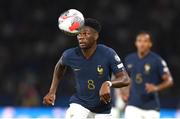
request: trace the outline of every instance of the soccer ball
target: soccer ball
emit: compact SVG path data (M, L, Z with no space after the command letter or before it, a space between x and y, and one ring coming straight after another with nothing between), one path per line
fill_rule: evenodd
M58 25L59 29L71 35L75 35L79 33L80 31L80 30L84 24L84 18L83 14L79 11L75 9L71 9L67 11L66 11L60 15L59 19L58 20Z

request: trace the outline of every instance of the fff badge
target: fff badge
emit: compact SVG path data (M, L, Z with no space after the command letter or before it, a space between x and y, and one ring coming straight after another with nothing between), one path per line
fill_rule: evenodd
M99 76L102 76L104 73L104 68L100 65L98 65L97 68L97 72Z
M144 67L144 72L145 74L149 74L151 69L151 65L149 64L145 64Z

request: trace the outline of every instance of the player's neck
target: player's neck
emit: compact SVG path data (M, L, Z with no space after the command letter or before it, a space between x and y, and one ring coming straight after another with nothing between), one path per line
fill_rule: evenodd
M138 53L138 57L141 59L142 59L147 55L149 54L150 50L148 50L144 52L136 52Z
M82 52L85 58L88 59L93 55L97 47L97 44L94 44L91 48L85 49L81 49Z

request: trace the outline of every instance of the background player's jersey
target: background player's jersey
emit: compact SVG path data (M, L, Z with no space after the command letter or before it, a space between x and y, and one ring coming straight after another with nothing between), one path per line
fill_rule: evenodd
M98 113L110 113L111 105L112 104L105 104L102 102L100 102L99 91L103 82L110 80L111 73L113 72L114 74L116 73L124 70L124 67L119 57L114 50L104 45L97 45L96 51L94 53L89 59L86 59L83 55L80 48L78 47L69 49L64 52L61 59L63 64L72 68L74 72L76 81L76 94L73 95L70 100L70 103L76 103L80 104L93 112Z
M152 83L156 85L160 83L161 81L162 76L165 72L169 72L169 70L167 66L165 61L158 55L152 52L151 52L144 57L145 58L140 59L136 53L131 54L125 58L125 65L128 72L132 81L131 80L130 96L128 101L128 105L131 105L136 106L143 109L148 109L159 110L160 106L158 95L158 93L152 93L148 94L145 89L145 84L148 83Z

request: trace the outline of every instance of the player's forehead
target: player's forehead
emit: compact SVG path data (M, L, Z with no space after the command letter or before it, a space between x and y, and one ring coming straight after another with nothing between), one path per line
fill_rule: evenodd
M82 27L80 32L94 32L94 29L88 26L84 26Z
M148 34L139 34L138 36L137 34L136 40L150 40L150 35Z

